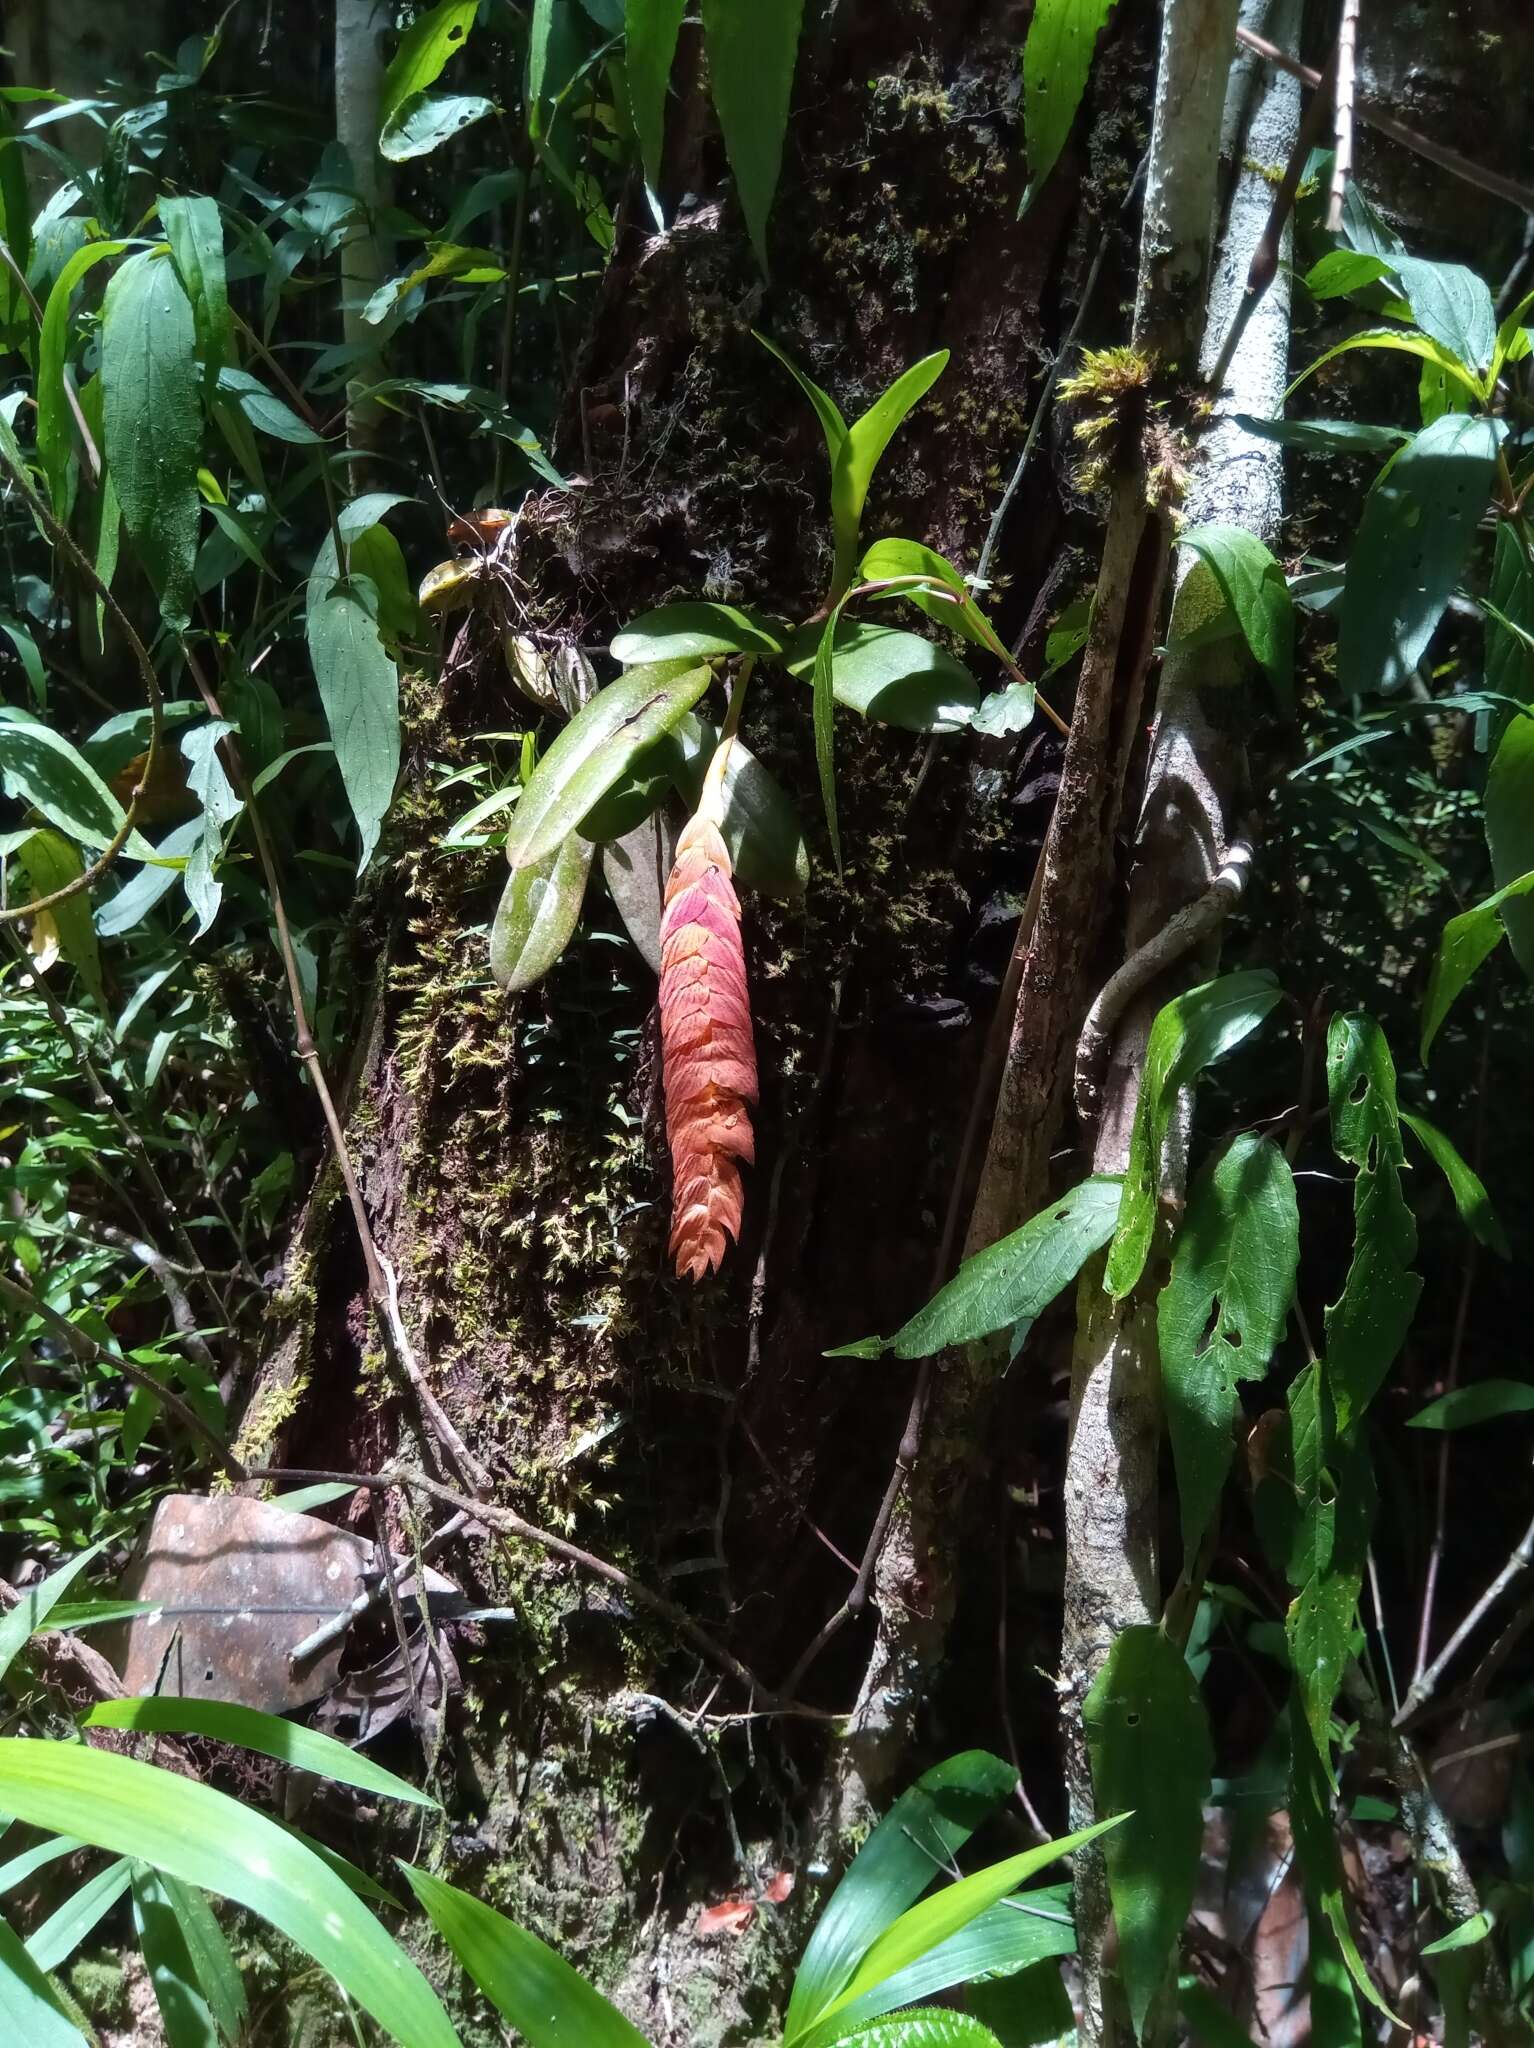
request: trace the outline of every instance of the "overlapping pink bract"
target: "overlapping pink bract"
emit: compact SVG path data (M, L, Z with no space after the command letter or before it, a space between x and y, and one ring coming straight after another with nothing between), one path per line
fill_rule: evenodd
M697 1280L720 1264L730 1239L739 1235L744 1195L738 1163L754 1161L754 1138L747 1105L757 1100L757 1073L738 904L728 852L717 825L701 815L691 819L680 835L660 926L661 958L659 1001L667 1123L674 1178L670 1249L679 1274Z

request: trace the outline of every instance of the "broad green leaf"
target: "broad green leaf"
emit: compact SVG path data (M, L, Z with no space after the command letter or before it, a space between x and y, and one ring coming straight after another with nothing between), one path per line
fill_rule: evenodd
M1009 654L975 600L962 574L947 558L919 542L892 537L875 543L866 551L857 571L860 582L921 575L940 587L936 590L913 586L890 593L911 602L925 614L1006 662Z
M707 601L686 601L662 606L641 615L615 637L609 651L625 667L641 666L671 659L696 658L738 652L772 657L782 654L788 628L762 613Z
M473 25L477 9L477 0L444 0L418 17L404 34L384 76L379 99L380 130L386 128L404 102L433 84L451 57L463 45Z
M842 853L836 801L834 758L834 718L836 663L835 644L841 624L841 608L838 604L831 611L820 634L812 672L812 709L814 744L818 778L833 860L838 876L842 871Z
M63 957L74 969L87 992L105 1011L107 998L101 970L97 932L93 922L88 891L83 890L55 904L47 914L52 918ZM59 832L48 829L31 833L16 851L27 877L30 900L43 898L79 879L85 865L77 848Z
M792 2044L807 2032L846 1986L863 1955L892 1922L924 1892L973 1833L1011 1795L1017 1780L1015 1768L983 1750L959 1754L932 1768L902 1793L863 1845L819 1917L796 1973L785 2023L785 2043Z
M355 546L392 510L403 504L417 502L411 495L397 492L379 491L360 495L341 508L337 518L337 528L342 542Z
M644 178L652 194L659 191L667 93L679 31L687 0L626 0L624 19L626 47L625 71L634 128L639 141Z
M308 583L306 617L308 650L348 800L362 837L357 870L365 868L377 844L382 820L392 800L400 764L398 673L380 637L380 606L377 585L359 574L345 581L335 578L333 546L327 562L317 561Z
M788 370L809 400L821 425L833 469L848 431L845 421L839 409L829 395L808 377L778 345L756 330L752 330L754 338Z
M166 2048L217 2048L218 2031L198 1983L188 1947L162 1879L141 1866L134 1871L131 1885L136 1931L160 2015Z
M677 662L636 667L596 694L563 729L539 761L514 812L506 843L507 860L515 868L537 863L579 826L598 800L621 778L640 754L691 710L709 686L713 673L706 663L677 673Z
M1348 1660L1355 1650L1355 1626L1362 1579L1362 1563L1344 1559L1313 1575L1301 1588L1286 1614L1285 1635L1298 1698L1309 1723L1314 1742L1324 1755L1334 1705ZM1340 1483L1334 1470L1329 1476Z
M1179 544L1196 552L1214 575L1224 599L1238 623L1252 655L1265 674L1280 709L1292 710L1294 623L1291 597L1281 567L1259 537L1236 525L1206 524L1182 533Z
M1104 1285L1116 1298L1127 1296L1140 1279L1152 1243L1161 1191L1162 1152L1179 1089L1234 1048L1258 1026L1280 1000L1280 987L1268 971L1243 971L1204 984L1167 1003L1157 1015L1149 1037L1131 1135L1122 1205L1106 1265Z
M926 356L901 374L849 428L833 460L831 498L835 559L831 597L838 600L851 584L858 555L859 530L867 495L875 470L889 442L906 417L946 368L950 353L945 349Z
M99 908L94 921L100 937L117 937L135 927L173 889L203 834L203 820L198 816L169 833L153 851L158 864L147 864Z
M1453 1431L1509 1416L1534 1412L1534 1386L1526 1382L1501 1379L1485 1379L1466 1387L1454 1389L1430 1403L1408 1421L1407 1427L1440 1431Z
M552 967L566 948L578 922L595 850L594 841L573 831L537 861L514 868L508 876L491 930L489 960L491 974L499 985L513 994L532 985Z
M32 805L69 837L89 848L102 850L114 839L126 816L120 803L98 774L69 741L40 722L13 711L0 717L0 772L7 795ZM154 851L135 829L126 844L126 851L139 860L150 857Z
M14 1660L31 1636L43 1628L51 1611L78 1575L102 1550L109 1539L102 1539L60 1565L42 1581L23 1590L20 1599L0 1620L0 1680L4 1677Z
M172 1734L194 1734L231 1743L337 1783L347 1784L387 1797L435 1809L439 1802L334 1738L291 1721L241 1705L214 1700L163 1695L103 1701L86 1716L83 1725Z
M866 1340L825 1355L875 1355L887 1350L904 1359L927 1356L1036 1318L1075 1278L1088 1257L1111 1239L1118 1217L1124 1184L1116 1177L1096 1176L1086 1179L1012 1233L967 1260L932 1300L889 1339Z
M858 2029L882 2015L972 1980L983 1972L1017 1972L1075 1950L1075 1935L1068 1886L1014 1894L975 1918L967 1926L803 2036L795 2048L827 2048L850 2037L860 2042L867 2037Z
M435 1995L416 1967L326 1865L274 1822L211 1787L127 1757L63 1742L0 1738L0 1810L33 1827L66 1833L235 1901L274 1925L342 1985L405 2048L458 2048L457 2037Z
M1406 353L1441 369L1457 388L1462 400L1480 400L1479 382L1439 344L1425 335L1398 328L1378 328L1357 333L1328 348L1291 383L1284 395L1285 403L1301 385L1325 365L1341 355L1361 349Z
M949 1884L906 1910L867 1950L844 1990L822 2011L823 2020L840 2013L945 1942L1051 1862L1115 1828L1129 1816L1119 1814L1077 1832L996 1863Z
M649 2048L644 2036L583 1977L542 1941L486 1904L422 1870L400 1864L420 1904L481 1991L531 2048Z
M786 901L802 896L809 880L810 862L799 813L788 793L738 737L732 747L723 778L723 812L721 830L738 881L745 886ZM685 800L695 809L700 796L704 775L718 744L718 729L690 711L667 738L674 749L673 781Z
M1498 445L1498 425L1490 420L1453 413L1438 419L1414 437L1376 480L1366 500L1359 530L1348 557L1340 622L1337 681L1346 696L1402 689L1410 682L1462 571L1488 498Z
M968 725L980 701L980 691L972 675L963 665L924 637L873 623L841 619L836 621L831 663L831 692L837 703L875 721L918 732L950 732ZM800 634L786 648L790 672L800 679L813 681L821 647L827 644L833 621L828 620L809 649Z
M453 95L421 93L405 101L386 124L380 136L380 153L391 162L405 162L426 155L457 136L465 129L495 111L494 102L480 95Z
M1268 419L1237 413L1232 421L1246 433L1309 453L1340 454L1389 453L1411 437L1405 429L1343 420Z
M1041 1960L1005 1975L972 1980L965 1993L965 2007L989 2026L1004 2048L1051 2048L1069 2036L1075 2024L1072 2004L1057 1961Z
M1325 1374L1341 1431L1347 1431L1372 1400L1403 1343L1422 1288L1421 1277L1408 1269L1416 1247L1416 1222L1399 1186L1404 1154L1396 1103L1395 1070L1384 1035L1375 1020L1359 1012L1334 1016L1328 1031L1327 1072L1333 1146L1340 1157L1357 1165L1354 1187L1355 1247L1340 1299L1326 1310Z
M1459 1216L1473 1236L1505 1259L1512 1258L1511 1248L1482 1180L1443 1131L1423 1117L1402 1109L1399 1120L1414 1134L1443 1173L1449 1185Z
M1297 1855L1308 1896L1330 1926L1350 1976L1362 1994L1396 2026L1402 2025L1376 1990L1360 1956L1347 1917L1338 1835L1332 1816L1329 1778L1304 1716L1291 1701L1289 1720L1292 1763L1290 1811Z
M1032 722L1036 707L1036 695L1032 684L1011 682L982 700L970 723L970 731L989 737L1005 737L1026 729Z
M903 2013L859 2029L853 2039L859 2048L1002 2048L996 2037L981 2021L969 2015L944 2008L929 2008Z
M1023 92L1029 180L1018 212L1026 212L1049 175L1069 135L1085 89L1097 39L1115 0L1036 0L1023 50Z
M1455 1000L1503 937L1505 929L1501 914L1503 905L1534 890L1534 869L1520 876L1477 905L1446 922L1435 957L1424 1002L1419 1053L1425 1064L1432 1044Z
M84 2037L61 2012L47 1978L28 1954L26 1947L4 1919L0 1917L0 2036L29 2048L86 2048Z
M125 1856L97 1871L54 1911L26 1941L27 1952L38 1968L51 1973L66 1963L127 1889L131 1880L132 1864Z
M1495 1915L1483 1910L1461 1922L1448 1933L1423 1947L1420 1952L1423 1956L1443 1954L1478 1945L1487 1939L1495 1924Z
M238 368L226 366L217 371L217 390L234 398L241 412L251 425L273 438L293 445L324 446L324 436L314 430L288 405L268 391L258 378Z
M755 0L743 7L738 0L700 0L711 93L752 245L764 274L768 271L767 222L778 180L802 17L803 0Z
M204 390L213 388L229 349L231 322L227 291L222 221L217 200L204 194L182 197L162 197L157 207L178 276L192 307L198 352L204 365Z
M1196 1883L1213 1754L1204 1703L1182 1648L1156 1626L1130 1626L1117 1635L1083 1705L1096 1809L1109 1815L1129 1812L1132 1817L1103 1844L1119 1946L1119 1969L1137 2038L1142 2032L1148 2010L1171 1970L1178 1936L1191 1907Z
M1484 822L1493 875L1500 896L1499 915L1507 929L1512 950L1526 978L1534 981L1534 906L1520 900L1522 892L1504 893L1534 866L1534 716L1521 716L1510 719L1497 745L1487 775L1484 812Z
M1497 335L1497 323L1489 288L1473 271L1460 264L1434 262L1400 253L1390 258L1390 267L1399 281L1418 327L1472 373L1485 373L1491 363Z
M1185 1559L1190 1565L1216 1508L1233 1456L1239 1381L1263 1378L1292 1304L1298 1261L1298 1213L1292 1174L1283 1153L1271 1140L1248 1133L1238 1136L1195 1180L1174 1246L1169 1280L1157 1303L1164 1404L1174 1460Z
M76 429L65 393L71 302L81 279L94 264L120 253L125 245L119 242L95 242L84 245L69 258L50 289L38 338L36 389L36 451L56 517L65 521L69 512L68 468L74 450Z
M105 297L101 340L105 449L123 520L160 603L167 625L182 630L189 624L199 511L197 483L202 417L194 313L170 260L150 250L129 256L110 280Z
M1346 296L1390 277L1392 273L1390 262L1382 256L1352 249L1336 248L1327 252L1305 274L1304 283L1311 295L1318 299Z

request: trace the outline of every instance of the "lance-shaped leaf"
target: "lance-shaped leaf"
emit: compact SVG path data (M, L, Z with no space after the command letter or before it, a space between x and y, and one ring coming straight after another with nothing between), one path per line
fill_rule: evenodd
M1280 1001L1280 988L1271 973L1253 970L1223 976L1173 999L1158 1013L1150 1033L1132 1129L1122 1208L1106 1265L1105 1286L1115 1297L1125 1297L1139 1280L1151 1247L1161 1187L1162 1153L1179 1089L1242 1042Z
M644 2036L604 1997L545 1943L489 1906L424 1871L402 1863L406 1878L430 1919L484 1995L531 2048L649 2048Z
M125 819L124 808L102 778L69 740L26 714L0 706L0 775L6 795L34 806L65 835L87 848L103 851L115 838ZM135 828L126 842L125 851L137 860L152 858L155 850Z
M182 629L189 623L199 510L196 478L202 429L201 384L193 309L171 262L152 250L131 255L114 275L105 295L101 341L105 451L122 516L169 625Z
M820 1916L796 1973L785 2023L785 2042L792 2043L807 2032L846 1986L862 1956L891 1923L929 1887L971 1835L1011 1795L1016 1781L1015 1768L983 1750L958 1754L926 1772L898 1798L859 1851Z
M309 654L346 793L361 836L359 871L366 866L376 846L384 816L392 800L400 763L397 670L380 637L380 590L370 578L356 573L342 581L318 562L309 580L306 625Z
M1168 1975L1179 1933L1191 1907L1196 1882L1213 1753L1203 1701L1183 1651L1157 1626L1130 1626L1117 1636L1083 1706L1097 1810L1111 1814L1129 1811L1132 1817L1103 1844L1119 1944L1119 1967L1137 2038L1152 2002Z
M1514 900L1534 892L1534 870L1529 870L1475 906L1447 921L1440 939L1423 1005L1419 1054L1425 1064L1432 1045L1452 1005L1507 932L1502 913L1505 907L1513 907Z
M1534 716L1522 715L1508 720L1487 772L1484 819L1494 881L1502 892L1498 911L1507 930L1515 958L1527 979L1534 980L1534 907L1523 901L1514 884L1534 867Z
M490 972L499 985L513 994L537 982L561 956L577 926L595 850L594 841L573 832L537 861L511 870L492 925L489 958Z
M834 465L848 432L844 417L829 394L805 374L784 350L760 332L752 330L754 338L788 370L810 402L823 431L830 461Z
M1355 1247L1341 1298L1326 1311L1326 1375L1340 1430L1347 1431L1373 1398L1403 1342L1423 1284L1408 1267L1416 1248L1416 1224L1399 1185L1404 1152L1396 1101L1394 1066L1382 1031L1373 1018L1353 1012L1333 1018L1328 1034L1327 1073L1334 1150L1357 1167L1354 1189Z
M1402 2025L1375 1988L1360 1955L1347 1918L1345 1892L1337 1830L1332 1814L1330 1781L1306 1719L1291 1703L1289 1718L1292 1764L1290 1810L1296 1851L1307 1895L1331 1927L1350 1976L1360 1992L1396 2026Z
M923 397L947 366L950 352L945 349L926 356L901 374L848 430L833 459L831 499L835 557L832 596L839 599L851 583L858 556L858 539L862 515L872 477L889 442L915 404Z
M1444 1174L1461 1220L1474 1237L1507 1260L1512 1254L1510 1245L1481 1178L1459 1152L1445 1132L1425 1118L1402 1109L1399 1113L1401 1123L1410 1130Z
M203 364L205 392L216 384L228 350L231 325L227 291L222 222L217 200L204 194L181 197L161 197L158 208L178 277L192 307L198 352Z
M701 13L712 96L751 242L764 273L768 271L767 222L778 180L803 10L803 0L754 0L743 6L736 0L702 0Z
M435 1995L417 1968L322 1861L271 1820L213 1788L126 1757L75 1744L0 1738L0 1810L41 1829L66 1833L236 1901L269 1921L341 1983L405 2048L458 2048L457 2037Z
M515 811L505 847L512 867L529 865L544 857L572 832L643 751L678 722L705 693L713 673L705 663L693 667L674 661L635 668L596 694L566 726L539 761Z
M1453 1431L1509 1416L1534 1412L1534 1386L1527 1382L1488 1378L1467 1387L1454 1389L1430 1403L1407 1422L1408 1428Z
M1461 574L1488 499L1500 435L1500 422L1449 412L1427 426L1388 464L1368 494L1356 539L1348 555L1338 647L1338 683L1345 694L1364 694L1408 685Z
M858 570L859 581L878 581L891 578L925 577L927 586L909 585L890 594L903 597L935 621L1008 663L1009 655L975 600L961 573L947 558L919 542L896 538L875 542L865 553Z
M63 2014L46 1976L29 1955L25 1945L5 1920L0 1919L0 2025L7 2040L27 2044L27 2048L86 2048L85 2038Z
M121 253L124 244L116 242L90 242L74 252L58 274L49 293L38 341L36 388L36 448L56 517L68 518L68 466L74 447L75 428L65 388L72 297L84 274L99 261Z
M1023 52L1023 91L1029 179L1018 213L1028 210L1051 171L1070 132L1084 92L1098 36L1115 0L1036 0Z
M1190 1563L1214 1513L1233 1455L1233 1430L1239 1407L1238 1382L1263 1378L1290 1311L1298 1262L1298 1212L1291 1172L1282 1152L1272 1141L1249 1133L1236 1138L1196 1179L1173 1252L1170 1280L1159 1298L1157 1311L1165 1406L1176 1471L1184 1555Z
M634 127L639 141L644 178L652 195L658 192L664 135L666 99L679 30L685 10L685 0L626 0L624 15L626 51L625 72Z
M614 638L609 651L623 666L632 667L685 657L690 660L735 652L773 657L782 654L788 628L760 611L700 600L688 600L658 607L637 617Z
M967 1260L931 1301L890 1338L864 1338L825 1355L875 1357L888 1350L902 1358L923 1357L1035 1319L1076 1277L1087 1258L1114 1235L1124 1184L1114 1176L1095 1176L1083 1181L1011 1234Z
M217 2048L219 2036L211 2011L201 1989L190 1951L163 1881L153 1872L141 1866L132 1871L131 1888L134 1922L140 1948L159 2010L166 2048Z

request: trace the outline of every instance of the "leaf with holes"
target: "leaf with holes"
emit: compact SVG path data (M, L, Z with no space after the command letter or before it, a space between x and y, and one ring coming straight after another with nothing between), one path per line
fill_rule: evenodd
M1069 135L1085 89L1097 39L1115 0L1036 0L1023 51L1023 89L1029 180L1018 213L1028 210L1053 167Z
M1196 1178L1174 1248L1170 1277L1158 1300L1157 1315L1166 1414L1175 1467L1185 1561L1190 1565L1215 1509L1233 1457L1239 1381L1263 1378L1291 1307L1298 1262L1298 1213L1292 1174L1283 1153L1271 1140L1248 1133L1238 1137Z
M1114 1234L1124 1185L1117 1177L1095 1176L1083 1181L1015 1231L967 1260L932 1300L889 1339L865 1339L825 1355L876 1356L888 1350L901 1358L925 1357L1036 1318L1075 1278L1086 1260Z
M1501 429L1500 423L1450 412L1422 429L1378 477L1366 500L1358 533L1348 556L1339 633L1338 682L1345 695L1401 690L1410 683L1461 573L1488 500Z
M385 75L379 94L379 129L386 129L404 103L434 83L451 57L464 45L477 13L477 0L444 0L418 17L404 34Z
M494 102L480 95L453 95L421 93L403 102L380 135L380 153L391 162L406 162L425 155L457 137L464 130L495 111Z
M1103 1844L1119 1944L1119 1967L1137 2038L1153 1999L1168 1976L1177 1938L1193 1902L1203 1830L1203 1805L1211 1783L1212 1747L1205 1710L1195 1678L1180 1647L1157 1626L1130 1626L1119 1633L1082 1706L1097 1811L1132 1816Z
M1104 1285L1117 1298L1125 1297L1140 1280L1153 1238L1161 1190L1162 1152L1179 1089L1224 1056L1258 1027L1279 1001L1281 992L1275 978L1263 969L1223 976L1174 999L1160 1010L1151 1028L1131 1135L1123 1201L1106 1265Z

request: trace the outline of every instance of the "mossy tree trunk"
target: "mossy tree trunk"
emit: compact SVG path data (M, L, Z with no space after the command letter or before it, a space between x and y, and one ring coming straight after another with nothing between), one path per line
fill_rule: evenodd
M379 1244L398 1269L405 1316L441 1400L511 1503L674 1597L771 1685L779 1685L847 1590L889 1475L910 1392L905 1367L825 1361L824 1348L897 1322L921 1303L997 981L1047 819L1057 747L1047 732L1001 743L925 738L844 718L837 736L848 878L836 883L819 833L807 689L764 677L746 733L814 822L816 873L800 907L748 899L745 920L764 1086L745 1237L717 1283L677 1284L664 1257L668 1178L658 1114L652 979L603 905L543 987L511 1000L488 981L484 932L503 873L444 860L434 847L456 798L433 796L434 764L461 762L522 716L493 642L477 668L411 690L409 777L357 952L359 987L373 986L349 1095L349 1128ZM808 617L829 564L826 460L816 420L749 331L767 329L854 415L908 362L940 346L954 361L886 459L865 531L912 534L973 565L1050 356L1141 147L1151 9L1126 8L1098 68L1090 148L1073 148L1024 222L1018 61L1028 8L993 0L953 9L862 0L808 30L774 223L771 285L754 268L715 132L696 95L696 28L684 27L665 186L671 229L657 236L637 190L577 363L557 454L573 484L529 503L519 564L529 632L592 649L648 605L699 592ZM690 1733L653 1702L728 1712L748 1703L665 1630L541 1552L480 1544L450 1555L458 1572L516 1617L459 1646L466 1687L442 1759L458 1873L590 1967L661 2040L752 2040L766 2027L822 1885L806 1874L808 1833L833 1761L821 1728L801 1717ZM285 1297L276 1447L302 1464L374 1467L419 1431L375 1350L349 1215L324 1181L311 1203ZM1071 549L1091 528L1064 500L1047 436L1017 501L994 569L996 615L1033 656L1048 618L1078 591ZM697 1909L784 1868L800 1876L793 1902L724 1944L695 1939ZM846 1630L802 1682L811 1706L850 1707L871 1649L872 1617ZM970 1739L999 1744L990 1684L965 1684L920 1735L934 1755ZM975 1445L971 1509L1018 1475ZM992 1666L989 1606L973 1635L979 1671ZM1114 325L1116 251L1102 296L1104 331Z

